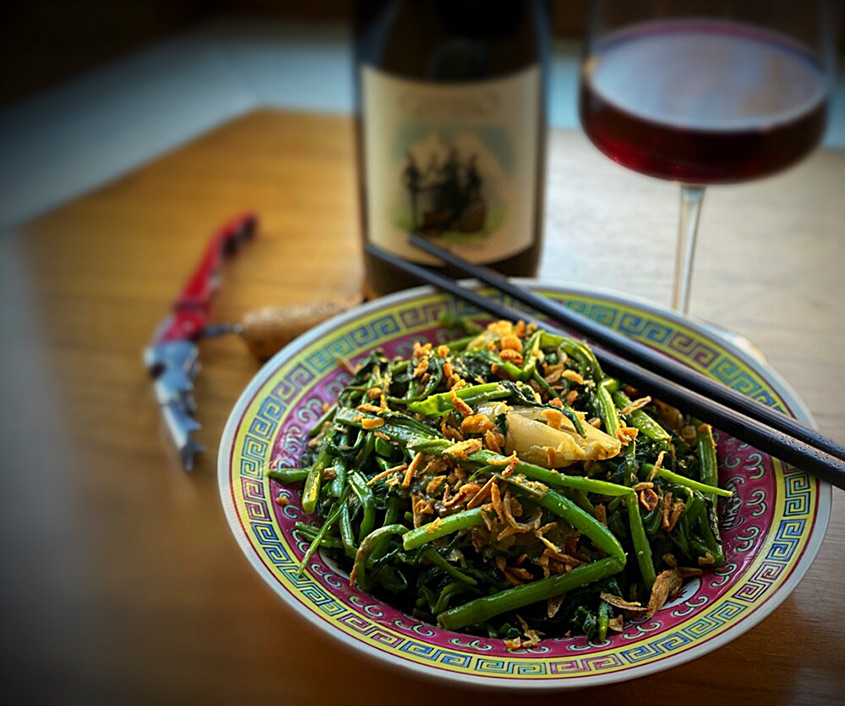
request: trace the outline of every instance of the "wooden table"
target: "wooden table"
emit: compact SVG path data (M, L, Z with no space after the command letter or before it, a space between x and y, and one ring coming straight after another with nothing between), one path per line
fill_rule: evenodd
M248 206L261 214L260 238L228 265L215 309L219 321L235 320L251 308L357 293L361 284L351 125L349 118L260 112L231 123L114 183L0 238L0 412L2 420L2 622L4 693L30 694L25 702L123 703L447 704L467 700L469 692L418 680L358 657L307 625L286 608L248 565L230 534L219 501L215 463L217 442L229 411L258 366L235 336L201 343L203 370L195 385L202 428L197 437L209 449L192 475L180 470L168 448L140 355L214 226ZM693 314L750 335L803 398L825 433L845 443L845 273L845 153L819 152L787 174L754 184L712 190L705 203L693 295ZM660 703L665 698L680 703L839 703L845 695L845 502L837 490L831 527L815 564L792 596L766 621L715 653L648 679L565 696L537 696L531 703ZM676 186L628 173L600 156L578 132L552 134L546 246L540 275L554 281L606 286L666 304L669 297L677 208ZM486 704L511 703L512 696L490 693Z

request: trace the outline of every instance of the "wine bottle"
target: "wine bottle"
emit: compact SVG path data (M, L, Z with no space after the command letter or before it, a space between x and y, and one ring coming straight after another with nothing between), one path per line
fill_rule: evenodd
M408 234L413 231L474 262L486 264L507 275L531 276L536 273L542 238L546 140L546 89L548 68L549 24L546 4L540 0L360 0L355 15L356 127L362 230L364 239L407 259L434 268L442 263L407 244ZM377 296L415 284L377 259L365 254L366 293Z

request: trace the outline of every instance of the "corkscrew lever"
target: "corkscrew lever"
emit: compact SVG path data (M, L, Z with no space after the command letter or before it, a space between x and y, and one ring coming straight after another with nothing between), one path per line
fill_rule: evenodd
M194 458L204 448L191 436L201 425L192 417L197 408L192 394L194 380L200 369L196 339L225 332L230 329L217 331L208 321L213 296L220 286L222 265L225 259L235 254L245 242L253 237L256 231L257 219L253 213L247 213L230 221L212 235L201 258L172 307L172 313L159 326L150 345L144 351L144 364L154 380L154 389L168 432L176 447L185 470L192 471Z

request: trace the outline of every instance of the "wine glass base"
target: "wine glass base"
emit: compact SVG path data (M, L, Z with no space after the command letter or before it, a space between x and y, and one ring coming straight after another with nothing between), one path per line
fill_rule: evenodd
M699 321L700 324L713 331L714 334L724 339L763 364L768 364L768 360L763 350L747 337L742 334L736 332L716 324L709 322Z

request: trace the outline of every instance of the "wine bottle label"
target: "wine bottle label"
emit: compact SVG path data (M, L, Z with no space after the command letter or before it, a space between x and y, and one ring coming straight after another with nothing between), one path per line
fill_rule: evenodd
M504 78L475 83L434 84L398 78L366 65L362 69L363 145L368 237L375 244L407 259L430 265L438 261L407 244L408 234L413 231L478 264L497 261L527 250L534 238L539 149L540 73L537 65Z

